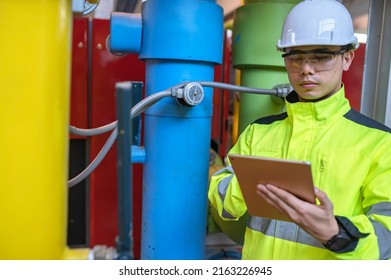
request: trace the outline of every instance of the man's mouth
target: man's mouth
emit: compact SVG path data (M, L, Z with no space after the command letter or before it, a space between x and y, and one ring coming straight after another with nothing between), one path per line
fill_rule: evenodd
M312 81L303 81L300 83L300 87L301 86L304 88L311 88L316 86L317 84L316 82Z

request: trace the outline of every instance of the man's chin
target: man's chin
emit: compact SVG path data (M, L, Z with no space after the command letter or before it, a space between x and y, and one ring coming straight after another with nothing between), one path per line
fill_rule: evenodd
M299 98L299 100L305 102L314 102L323 99L324 95L323 95L319 93L310 91L305 91L307 92L299 93L298 92Z

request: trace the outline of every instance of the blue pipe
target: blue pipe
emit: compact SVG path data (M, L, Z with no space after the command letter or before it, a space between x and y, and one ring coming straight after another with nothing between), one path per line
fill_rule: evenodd
M212 108L212 89L205 89L205 96L202 103L193 107L182 106L175 99L162 99L145 112L144 144L145 148L145 156L143 185L141 259L205 259L205 247L207 212L207 197ZM146 96L150 95L186 81L213 81L215 64L221 63L223 44L223 9L213 0L170 0L169 5L163 0L149 0L143 3L142 14L142 37L139 57L146 62ZM111 48L113 52L126 49L131 51L137 48L127 42L128 47L118 46ZM121 35L111 28L111 37ZM137 34L133 29L132 34Z
M141 257L145 259L204 259L207 212L207 191L211 129L210 124L212 112L212 90L205 90L205 96L203 102L199 105L191 108L180 105L174 100L162 100L145 113L145 142L146 158L144 166L144 182L142 224ZM162 61L157 63L147 62L148 73L146 80L152 93L158 90L156 86L166 85L164 87L182 82L181 78L187 70L193 74L188 80L211 80L213 76L213 68L203 63L194 63L188 64L184 62L170 63ZM158 85L152 82L153 77L161 77ZM164 73L173 73L168 76Z

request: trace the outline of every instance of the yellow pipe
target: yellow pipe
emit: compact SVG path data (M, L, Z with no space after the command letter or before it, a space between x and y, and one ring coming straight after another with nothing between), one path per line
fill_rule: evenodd
M71 0L0 0L0 36L1 40L0 51L0 196L0 259L63 259L67 256L66 239L68 162L68 133L71 45Z

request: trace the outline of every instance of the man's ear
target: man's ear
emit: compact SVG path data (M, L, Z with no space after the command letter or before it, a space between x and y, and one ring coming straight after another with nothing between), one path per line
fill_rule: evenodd
M343 54L343 69L344 71L348 71L352 62L354 58L354 51L350 51L348 52Z

